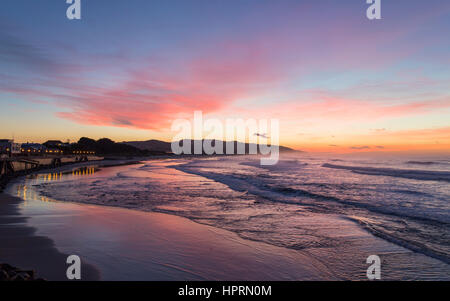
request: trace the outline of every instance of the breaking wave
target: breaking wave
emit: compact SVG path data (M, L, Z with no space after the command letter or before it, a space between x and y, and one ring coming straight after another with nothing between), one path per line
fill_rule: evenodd
M407 169L380 168L367 167L355 166L347 166L324 163L322 167L347 170L351 171L355 173L370 175L388 176L395 177L420 180L433 181L443 181L450 182L450 172L444 171L417 170Z

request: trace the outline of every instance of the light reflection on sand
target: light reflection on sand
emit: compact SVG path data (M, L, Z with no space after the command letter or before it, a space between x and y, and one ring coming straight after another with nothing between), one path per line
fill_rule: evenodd
M312 211L313 207L303 207L296 204L269 202L243 190L234 190L219 181L171 168L180 164L180 160L160 160L137 165L106 168L99 171L94 168L74 171L55 176L47 174L28 179L18 185L17 195L27 200L23 206L23 211L35 218L29 219L43 234L50 237L67 252L74 250L83 254L104 273L104 279L198 279L241 279L245 280L320 279L365 279L365 259L372 254L381 254L388 264L384 266L384 278L389 279L441 279L448 271L448 266L436 260L413 252L373 236L348 219L339 215ZM231 244L222 246L224 250L237 248L236 244L249 246L244 251L244 266L251 266L252 270L245 274L235 264L236 254L203 254L197 247L213 248L218 240ZM164 215L158 215L142 212L57 202L48 195L60 200L130 208L146 211L157 211L188 217L198 222L233 231L239 235L214 228L201 226L185 219ZM233 166L234 162L206 162L199 161L197 170L211 170L216 174L227 176L228 170L219 166ZM253 171L254 167L244 168L237 165L236 179L247 179L249 175L260 175ZM206 246L199 235L205 235L204 231L215 233ZM122 278L118 278L112 262L119 262ZM267 256L267 250L274 253L261 263L261 256ZM213 266L204 266L198 262L205 260ZM297 258L294 264L285 258ZM218 166L211 169L207 164L212 163ZM154 250L163 244L162 252ZM269 244L252 242L259 239ZM293 173L288 173L283 178L288 179ZM228 274L220 273L217 269L225 270ZM274 246L288 246L294 250ZM189 244L183 241L189 236ZM217 260L216 264L210 263L212 259ZM288 167L297 167L289 162ZM270 266L273 274L267 273ZM273 174L262 175L270 178Z
M333 275L323 272L320 262L315 262L298 252L261 243L241 239L234 233L198 224L184 218L158 213L151 213L108 207L58 202L43 202L32 198L37 194L27 194L27 204L20 209L22 214L30 217L29 224L38 229L38 235L46 236L54 240L58 250L67 254L77 254L84 260L99 269L103 280L291 280L332 279Z

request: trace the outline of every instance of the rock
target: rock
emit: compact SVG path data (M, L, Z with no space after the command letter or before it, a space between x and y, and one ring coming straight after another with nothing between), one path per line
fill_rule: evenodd
M9 276L7 272L3 270L0 269L0 281L7 281L9 280Z
M31 270L27 271L23 271L28 274L31 279L34 279L35 277L35 271Z
M0 264L0 269L5 271L8 272L16 270L18 268L15 268L8 264Z
M23 276L23 275L19 273L20 274L16 274L10 278L10 281L26 281L27 279L27 278Z
M45 280L40 278L38 279L35 278L35 271L31 270L25 271L27 270L21 270L17 268L7 264L0 264L0 281L40 281Z

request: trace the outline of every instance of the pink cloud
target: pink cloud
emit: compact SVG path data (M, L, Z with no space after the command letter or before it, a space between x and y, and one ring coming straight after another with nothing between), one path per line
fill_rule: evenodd
M445 109L450 108L450 97L433 98L421 101L407 102L399 102L394 99L390 102L385 101L381 102L337 97L322 91L316 91L306 98L268 105L257 108L245 109L240 108L240 112L245 115L252 116L257 116L261 118L279 118L286 121L295 121L299 124L303 124L311 122L328 123L336 122L343 123L350 123L397 118L407 116L425 114L441 109Z
M235 102L242 99L264 97L266 92L286 81L292 81L328 70L339 70L343 72L350 69L361 70L381 68L410 54L414 50L405 44L399 43L399 39L424 20L415 20L389 30L368 31L367 27L361 28L355 25L355 20L344 19L333 27L320 24L315 28L288 26L281 29L275 26L263 32L256 32L254 36L208 38L209 45L197 45L199 52L193 52L191 44L186 51L186 57L169 59L165 57L134 63L128 56L122 54L106 59L92 54L88 60L93 64L77 65L60 65L38 59L39 66L46 64L55 65L60 73L44 78L37 77L25 84L18 82L1 90L24 95L36 101L46 102L50 99L65 111L58 113L59 117L86 124L153 129L167 128L172 120L183 115L191 115L194 110L202 110L205 114L216 112L220 113L239 112L246 116L267 115L284 119L322 120L343 122L404 116L410 114L417 114L448 107L449 99L434 99L399 104L394 98L391 103L361 100L362 97L317 93L308 99L298 98L288 102L244 108L235 106ZM107 65L112 62L118 63L117 69L123 69L120 75L113 73ZM104 74L90 81L89 73L96 71ZM387 47L385 51L383 46L396 43L397 47ZM297 21L297 13L291 13L290 17ZM355 92L361 91L358 86Z
M136 91L144 89L141 84L136 86L128 84L124 87L117 89L99 89L94 93L81 93L74 97L68 100L71 104L66 104L72 111L58 113L59 117L69 119L80 123L98 125L105 125L123 127L130 127L146 129L161 129L161 127L168 127L171 120L177 117L177 115L189 111L202 110L206 112L217 110L222 106L223 100L214 95L210 95L192 92L183 94L175 90L171 91L157 92L150 90Z
M203 55L181 63L173 63L176 67L175 71L162 68L154 67L151 62L147 64L143 63L144 67L129 73L127 78L117 81L112 87L96 87L88 86L84 88L82 83L75 82L76 89L70 89L66 95L60 95L59 105L68 109L68 111L58 113L59 117L72 120L79 123L150 129L156 129L167 128L173 120L182 116L191 116L195 110L201 110L204 114L220 111L228 107L239 98L248 96L258 92L274 83L281 81L282 76L274 71L264 49L252 44L244 45L230 43L221 45L227 54L222 56L211 49Z

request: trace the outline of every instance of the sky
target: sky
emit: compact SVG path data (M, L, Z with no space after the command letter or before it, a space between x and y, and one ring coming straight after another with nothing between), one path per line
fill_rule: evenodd
M81 20L67 20L65 0L3 0L0 5L0 138L14 138L18 141L43 142L50 139L75 141L84 136L96 139L106 137L119 141L158 139L168 141L176 134L171 129L172 122L179 118L192 118L194 111L202 111L205 118L278 119L280 124L280 144L308 151L334 152L399 151L450 152L450 1L381 0L381 20L370 20L365 16L368 5L365 0L332 1L320 0L164 0L81 0Z

